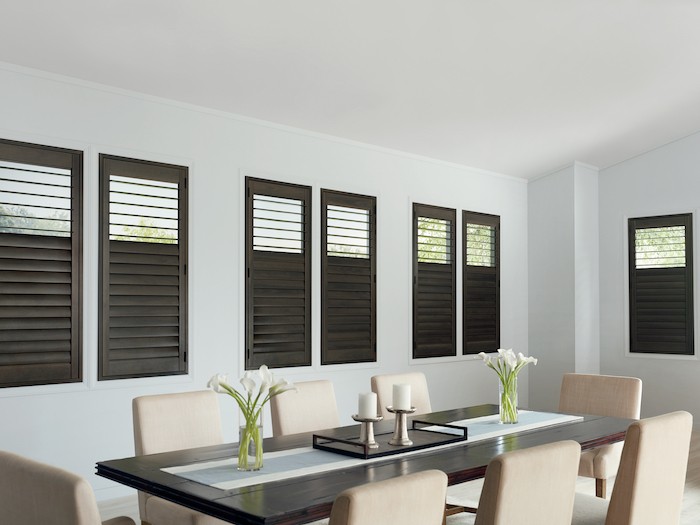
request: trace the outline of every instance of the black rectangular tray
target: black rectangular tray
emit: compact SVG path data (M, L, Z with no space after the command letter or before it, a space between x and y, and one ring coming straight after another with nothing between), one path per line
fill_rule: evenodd
M378 448L369 448L366 444L359 441L359 437L344 438L330 435L313 434L313 448L337 453L361 459L367 459L394 455L411 451L426 449L438 446L467 440L467 428L447 425L436 425L438 426L456 428L463 431L462 435L449 434L433 430L427 430L418 427L419 423L427 427L427 423L413 422L413 428L407 429L408 437L414 444L398 446L388 444L393 436L393 432L375 434L375 440L379 446ZM430 426L436 426L432 422Z

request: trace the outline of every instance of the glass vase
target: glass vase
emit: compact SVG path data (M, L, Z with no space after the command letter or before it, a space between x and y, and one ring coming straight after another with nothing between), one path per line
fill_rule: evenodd
M517 405L518 401L517 384L517 376L513 376L504 382L499 380L499 409L500 423L505 424L514 424L518 422L518 412Z
M262 410L257 417L250 417L249 419L241 415L240 419L239 432L238 470L243 471L255 471L260 470L263 466L263 439Z

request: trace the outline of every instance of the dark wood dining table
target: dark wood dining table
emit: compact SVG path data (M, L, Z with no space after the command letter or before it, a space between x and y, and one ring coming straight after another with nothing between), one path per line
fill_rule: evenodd
M224 490L190 480L160 469L236 457L237 444L228 444L97 462L98 475L238 525L292 525L305 523L329 516L332 504L336 496L345 489L365 483L387 479L428 469L437 469L446 472L450 485L483 477L489 462L500 453L563 440L579 441L583 450L623 440L631 420L598 416L584 416L582 420L519 432L472 443L467 442L436 450L426 449L416 454L388 456L380 460L345 468L273 481L261 482L229 490ZM431 421L457 421L499 413L496 404L471 407L437 412L430 415ZM264 439L265 452L271 452L311 446L312 433ZM358 435L359 424L322 432L349 439ZM392 433L393 421L383 421L375 425L375 434Z

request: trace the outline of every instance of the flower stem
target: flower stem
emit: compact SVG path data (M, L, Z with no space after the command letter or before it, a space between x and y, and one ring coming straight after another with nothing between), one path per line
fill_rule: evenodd
M244 413L245 425L240 427L240 438L238 458L238 470L259 470L263 465L263 441L261 431L261 427L258 423L259 410L252 413ZM251 448L252 444L254 449L253 454L250 454Z
M501 378L501 387L499 409L501 423L517 423L518 419L517 402L517 374L512 373Z

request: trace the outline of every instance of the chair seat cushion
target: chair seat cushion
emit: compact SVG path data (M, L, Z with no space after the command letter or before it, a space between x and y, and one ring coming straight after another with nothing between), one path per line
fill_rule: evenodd
M623 446L623 442L620 442L584 451L582 450L579 467L579 476L602 479L606 479L617 474Z
M590 495L580 493L576 493L573 512L572 525L604 525L605 523L608 507L608 500Z

